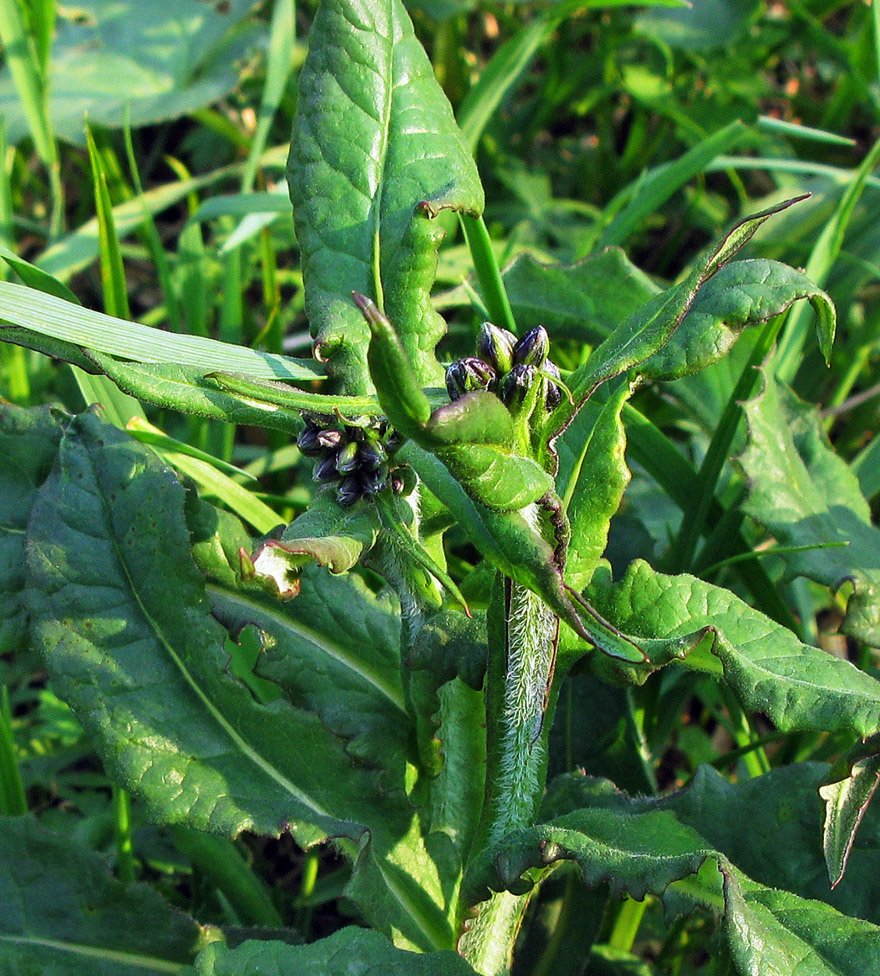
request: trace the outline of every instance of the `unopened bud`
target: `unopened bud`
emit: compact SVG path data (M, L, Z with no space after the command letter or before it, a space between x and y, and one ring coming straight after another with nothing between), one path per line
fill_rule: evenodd
M526 365L542 367L548 355L550 346L548 333L541 325L530 331L517 342L513 350L513 361L515 365Z
M546 389L545 398L545 404L548 411L552 410L561 403L563 396L562 388L558 383L554 383L551 378L545 378ZM556 379L560 379L560 375L558 367L551 361L546 360L543 367L543 372Z
M320 430L317 435L317 443L325 450L330 451L335 450L343 443L343 435L338 429L328 429Z
M340 448L336 455L336 469L339 474L346 475L350 474L356 470L359 465L358 457L359 445L353 441L349 441Z
M330 454L318 462L315 467L313 474L313 479L317 482L326 482L334 480L338 477L335 454Z
M359 464L367 471L373 471L378 469L381 465L387 461L387 456L386 452L379 442L374 442L366 441L359 445L357 455Z
M382 444L387 454L392 455L403 445L405 439L400 433L393 429L389 429L382 439Z
M482 390L487 390L496 378L496 374L490 365L482 360L475 357L466 357L450 364L446 371L446 384L450 399L454 401L467 393Z
M515 335L507 330L496 326L489 322L484 322L480 330L477 343L477 349L480 357L493 367L498 374L503 376L510 370L513 364L513 351L517 340Z
M503 379L499 393L501 399L511 410L515 410L522 405L534 383L538 374L535 366L519 364L515 366Z
M315 457L324 454L323 448L318 442L319 429L308 423L300 433L297 440L297 445L302 453L308 457Z
M362 494L361 479L356 475L350 475L341 481L337 491L337 499L340 505L347 507L351 506L361 498Z
M367 494L375 494L382 490L388 483L389 469L387 465L383 465L374 471L365 471L361 473L361 479L362 491Z

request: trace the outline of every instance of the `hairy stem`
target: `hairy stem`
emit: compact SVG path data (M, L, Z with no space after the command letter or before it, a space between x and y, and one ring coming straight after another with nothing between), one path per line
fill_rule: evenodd
M531 824L543 792L547 757L548 710L558 635L558 620L542 600L529 590L507 579L504 584L504 646L502 683L498 687L495 674L490 674L489 707L491 719L489 750L489 775L485 816L487 820L486 839L489 844L498 842L510 831Z

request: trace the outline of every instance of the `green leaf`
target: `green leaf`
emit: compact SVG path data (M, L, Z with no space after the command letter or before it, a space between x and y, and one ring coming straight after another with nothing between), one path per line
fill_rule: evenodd
M642 13L635 21L636 30L657 39L666 45L690 51L702 51L716 47L727 47L747 28L758 5L757 0L704 0L699 4L694 4L680 9L654 10Z
M574 265L543 264L528 252L521 255L503 272L504 284L519 327L524 331L543 324L553 339L573 338L596 343L606 339L615 328L660 291L650 278L632 264L620 248L610 247L592 254Z
M319 358L329 360L330 374L340 379L347 394L366 393L370 386L364 360L370 332L349 299L353 290L371 297L397 326L405 350L422 385L436 385L441 375L432 350L445 328L430 302L440 233L430 216L447 207L479 214L484 198L475 166L401 0L323 0L310 30L310 51L300 76L300 91L289 165L289 180L306 287L306 306Z
M201 337L169 333L94 311L11 282L0 282L0 340L8 325L33 333L35 343L44 338L143 363L164 363L201 368L206 372L214 370L245 373L256 378L297 381L320 379L313 364ZM55 355L54 347L49 347L49 354Z
M196 976L286 976L293 973L307 973L311 976L372 976L381 972L385 976L475 976L473 969L455 952L445 951L423 954L396 949L377 933L354 927L350 927L309 945L296 946L270 941L250 941L232 950L221 944L211 944L197 958L195 969Z
M297 599L281 602L251 586L243 585L236 573L239 549L252 545L240 522L201 502L195 519L188 520L196 539L194 554L199 565L209 576L207 592L215 614L233 634L252 624L262 635L263 648L255 672L280 687L295 705L318 714L326 728L347 743L346 750L360 761L391 771L393 784L404 785L404 764L410 743L411 725L402 690L400 654L400 622L398 609L388 596L376 597L356 575L334 576L314 566L303 569Z
M59 16L51 56L48 82L50 119L56 136L81 145L83 141L83 119L87 115L91 124L119 128L123 121L123 106L129 106L132 126L141 126L184 115L213 102L235 88L238 78L233 64L255 40L254 27L242 29L242 22L252 10L249 0L231 0L222 10L193 0L185 0L157 9L147 23L142 6L134 0L82 0L65 16ZM6 77L0 83L0 114L7 116L10 141L18 142L26 132L21 109Z
M342 508L336 499L335 489L331 487L317 494L308 510L288 525L280 538L267 540L252 554L246 573L265 582L274 594L286 599L296 596L300 588L299 577L303 568L313 562L328 568L331 573L340 574L352 569L376 543L380 528L378 513L370 506L357 505L352 511Z
M874 733L880 725L880 683L849 663L799 641L793 633L753 609L729 591L687 575L667 576L657 573L646 563L636 560L619 583L612 583L607 569L600 567L585 594L597 609L618 628L652 652L647 640L656 639L668 644L678 638L686 643L678 652L687 666L722 675L748 709L763 712L782 730L805 729L832 731L855 729L862 737ZM637 673L628 672L623 680L639 680Z
M606 781L588 781L581 776L574 796L579 808L561 814L535 827L513 831L499 844L478 857L468 881L477 888L482 884L499 889L522 889L521 876L531 868L541 868L563 859L576 861L586 883L592 886L607 882L615 895L626 893L640 901L649 892L660 896L672 882L698 871L705 860L716 854L696 831L678 822L673 814L665 811L644 811Z
M673 337L638 369L639 375L647 379L673 380L700 371L725 356L746 327L757 325L785 311L796 301L808 298L817 313L817 331L821 350L828 363L835 331L836 315L831 299L802 273L778 262L760 259L733 262L720 269L700 290Z
M30 817L0 817L0 902L5 906L0 920L0 970L9 973L39 973L43 976L151 976L177 973L203 946L209 933L186 915L172 907L147 885L123 883L111 876L105 857L74 844L69 836L46 831Z
M412 465L429 489L455 516L468 538L499 571L537 594L582 639L594 642L606 654L638 662L644 661L644 654L628 640L622 639L596 621L587 629L579 611L579 605L566 587L557 554L564 528L559 523L559 513L550 508L536 508L519 511L498 511L472 500L444 464L432 455L411 443L404 446L398 454L399 459Z
M742 220L713 248L681 282L652 298L623 322L592 354L585 364L569 376L568 384L573 394L573 402L563 401L548 422L547 429L553 433L566 424L601 383L642 363L667 343L692 307L700 290L751 238L766 220L803 198L795 198L774 206Z
M478 612L471 619L458 612L449 610L439 612L428 619L418 632L413 648L406 662L407 667L413 670L428 670L434 675L439 686L458 677L473 690L482 689L488 655L485 612Z
M48 293L72 303L79 304L78 300L74 294L65 284L50 274L20 257L5 247L0 246L0 255L21 278L25 285L36 290Z
M22 596L25 585L25 547L27 522L39 488L50 472L57 453L66 416L61 411L48 407L28 409L0 403L0 456L4 459L0 467L0 654L17 650L27 638L27 615Z
M565 571L567 582L579 592L588 584L606 546L611 519L619 508L630 474L624 458L626 437L620 413L630 394L629 384L623 383L602 408L598 416L594 418L582 410L564 436L565 444L577 445L581 450L565 492L566 511L571 527L571 538L568 549Z
M382 824L385 805L371 774L352 767L340 744L322 728L319 719L279 699L263 705L227 669L226 630L212 617L203 575L193 565L188 531L183 515L183 488L150 450L87 413L75 419L65 433L56 466L35 503L29 527L28 594L34 642L44 656L56 691L70 704L112 774L142 800L153 818L232 835L246 828L274 835L288 826L303 844L330 833L357 838L363 830L357 824Z
M817 410L802 402L766 373L763 392L744 405L748 429L748 443L738 461L748 478L749 494L743 509L772 532L780 546L812 546L806 551L788 552L784 556L788 576L805 576L835 589L845 582L852 582L853 590L841 630L874 646L880 646L880 570L876 569L880 532L871 523L871 513L855 475L830 446ZM846 542L845 548L822 548L823 544Z
M822 902L805 900L789 893L760 885L739 874L734 868L724 869L724 890L726 905L725 931L735 964L742 973L759 973L763 976L800 976L803 972L815 976L859 976L880 970L880 928L867 922L842 915Z
M509 834L498 847L479 856L468 884L479 895L481 884L522 890L536 877L522 878L523 871L541 869L560 859L574 860L587 884L609 883L613 890L641 899L647 892L663 897L669 909L678 910L690 889L700 901L715 903L715 862L723 879L723 919L726 938L739 972L746 974L849 976L874 971L880 961L880 927L845 916L826 904L763 886L740 872L698 832L680 821L671 810L660 809L664 801L628 798L607 782L576 775L562 777L553 784L544 810L557 813L545 823ZM691 889L675 883L700 871ZM703 815L708 821L712 808L707 808Z
M880 782L880 756L870 755L854 763L847 778L820 786L819 792L825 804L825 818L823 830L823 848L829 877L833 888L839 885L842 880L848 864L857 833L869 804Z
M842 806L837 809L838 821L830 830L827 816L823 851L821 791L831 801L822 783L828 779L829 767L821 763L798 763L732 784L709 766L699 766L688 786L663 798L645 800L645 805L673 811L680 821L698 831L707 841L754 881L786 890L799 896L824 901L844 913L880 924L880 859L877 842L880 831L880 811L859 808L865 819L855 839L847 830L854 820ZM840 851L850 844L853 850L845 878L832 890L825 858L840 864ZM836 853L830 858L828 848L833 840ZM877 779L867 774L863 780ZM848 799L855 800L855 789Z
M273 402L228 389L227 385L206 375L204 367L179 365L172 363L133 363L90 350L86 362L88 369L97 367L123 391L164 408L232 423L279 429L296 435L302 428L302 419L299 409L280 406Z

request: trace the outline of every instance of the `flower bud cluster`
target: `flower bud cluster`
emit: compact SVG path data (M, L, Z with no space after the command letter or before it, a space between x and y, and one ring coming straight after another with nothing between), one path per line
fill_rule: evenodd
M559 378L559 370L548 358L550 344L547 331L540 325L519 339L507 330L486 322L481 327L477 345L478 356L462 358L452 363L446 370L446 386L451 399L456 400L466 393L483 390L496 393L507 406L515 410L525 401L536 383L542 384L537 398L549 413L562 401L562 390L553 380Z
M403 490L403 478L399 470L393 467L393 456L403 442L403 438L387 425L387 421L370 418L351 418L347 424L337 417L323 414L308 414L304 416L305 426L298 438L297 445L304 455L315 459L313 477L315 481L326 484L335 483L339 504L348 507L363 497L374 495L388 486L398 493Z

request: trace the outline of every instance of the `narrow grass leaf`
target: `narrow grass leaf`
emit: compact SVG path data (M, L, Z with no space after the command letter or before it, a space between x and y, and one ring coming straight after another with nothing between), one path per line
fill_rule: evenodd
M735 121L705 139L674 162L658 167L620 193L627 195L628 201L610 221L599 233L594 245L602 247L620 244L627 240L645 217L655 211L689 180L703 171L717 156L726 153L744 137L748 130L741 122ZM593 249L593 241L582 248L579 256L583 257ZM615 201L611 201L607 208L609 212L615 213Z
M168 333L84 308L11 282L0 282L0 321L30 331L36 336L42 336L142 363L169 363L211 370L225 370L244 373L256 378L297 381L319 379L320 375L312 362L295 360L201 337ZM0 339L5 327L0 323Z

